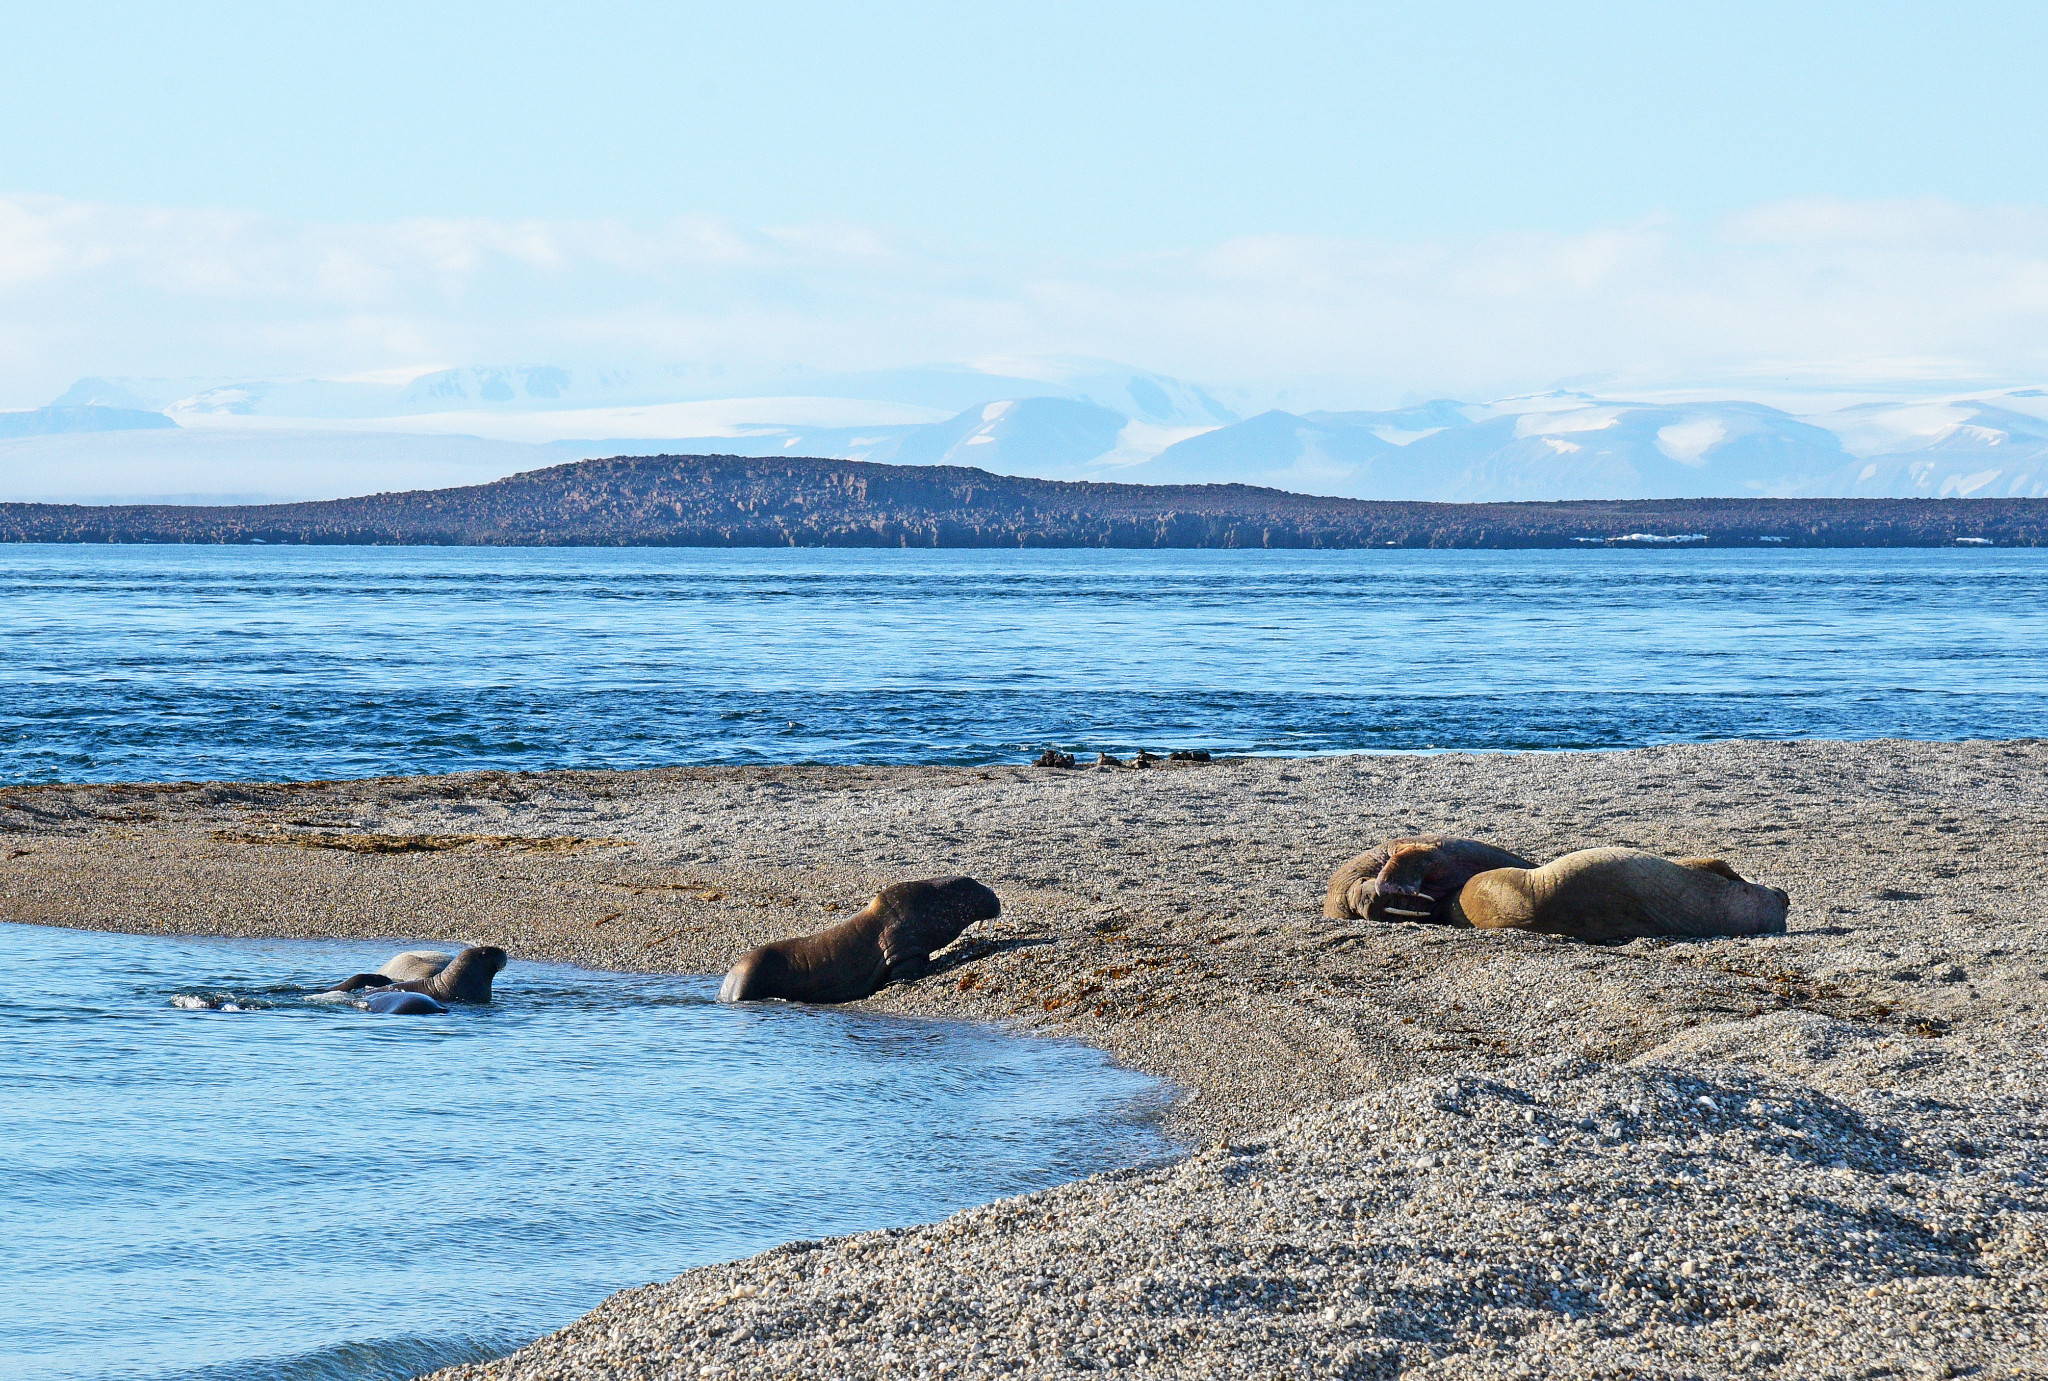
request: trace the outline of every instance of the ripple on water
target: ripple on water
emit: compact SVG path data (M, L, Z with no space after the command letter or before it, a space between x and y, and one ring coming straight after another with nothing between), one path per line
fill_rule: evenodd
M496 1004L429 1018L384 1017L297 988L373 967L405 944L174 939L0 925L0 970L39 978L0 993L1 1240L34 1248L0 1254L0 1333L19 1379L401 1376L501 1353L579 1315L612 1291L787 1241L933 1219L963 1207L1171 1153L1155 1124L1164 1089L1087 1048L970 1026L779 1006L719 1007L710 978L600 973L517 962L498 979Z
M1160 552L178 547L0 545L0 780L302 779L417 772L688 763L1019 761L1051 742L1082 749L1185 746L1232 752L1594 748L1731 738L2012 737L2037 733L2048 697L2048 550Z

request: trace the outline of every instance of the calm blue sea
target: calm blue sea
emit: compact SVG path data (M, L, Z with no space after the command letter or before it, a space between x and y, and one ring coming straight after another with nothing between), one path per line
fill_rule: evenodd
M1730 737L2010 737L2048 733L2048 550L1435 552L911 551L0 546L0 775L5 781L335 777L470 769L796 761L1015 762L1045 747L1311 753L1364 750L1599 748Z
M382 1017L301 991L383 962L392 945L156 938L0 924L0 972L37 978L0 984L0 1366L8 1381L296 1381L401 1377L506 1352L577 1317L613 1291L797 1239L933 1220L960 1208L1170 1153L1155 1127L1161 1087L1088 1048L970 1025L782 1005L718 1006L714 978L605 974L516 961L497 979L495 1004L434 1017ZM178 1001L231 1002L248 1010L185 1010Z

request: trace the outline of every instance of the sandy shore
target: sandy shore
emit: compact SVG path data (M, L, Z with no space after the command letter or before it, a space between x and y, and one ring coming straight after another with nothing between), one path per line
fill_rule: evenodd
M830 924L884 881L961 870L998 889L1006 914L942 955L935 974L871 1000L876 1010L1000 1020L1093 1042L1187 1089L1171 1128L1204 1149L1169 1168L1107 1176L910 1229L790 1247L616 1295L581 1321L503 1360L448 1377L1038 1375L1080 1370L1214 1377L2048 1376L2048 1062L2048 742L2009 743L1729 744L1616 753L1260 760L1109 773L1028 768L793 768L475 776L279 786L0 789L0 919L142 931L456 939L600 967L717 972L745 946ZM1719 857L1792 894L1791 934L1767 939L1595 947L1535 937L1321 920L1321 886L1335 863L1389 834L1427 830L1476 835L1540 859L1603 842Z

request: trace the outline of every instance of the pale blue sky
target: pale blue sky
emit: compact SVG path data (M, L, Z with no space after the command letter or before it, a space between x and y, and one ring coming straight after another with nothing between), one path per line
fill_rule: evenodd
M218 378L352 374L475 364L677 364L763 376L792 363L844 371L1037 354L1113 359L1295 406L1384 404L1410 394L1481 397L1588 380L1615 387L1932 389L2048 380L2048 6L2014 4L854 5L102 4L9 5L0 55L0 407L33 407L85 375Z
M1201 246L1252 232L1430 240L1520 230L1572 232L1663 214L1691 221L1786 198L1940 198L1965 205L2041 205L2048 192L2048 139L2039 74L2048 67L2048 24L2037 4L971 4L532 5L528 4L93 4L9 5L0 109L0 190L112 203L225 208L311 222L378 222L416 216L652 220L701 211L750 227L845 221L975 245L1098 255Z

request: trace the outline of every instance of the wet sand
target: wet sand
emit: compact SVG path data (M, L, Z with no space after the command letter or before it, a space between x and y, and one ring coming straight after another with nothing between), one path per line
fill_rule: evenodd
M0 789L0 919L139 931L454 940L598 967L717 973L746 946L832 924L890 879L966 871L1001 893L1006 913L940 955L933 974L870 1000L875 1010L1000 1021L1095 1043L1186 1090L1168 1125L1200 1149L1180 1165L1098 1178L908 1230L803 1244L619 1294L573 1326L461 1377L1035 1375L1091 1370L1163 1376L2035 1376L2048 1374L2048 1064L2048 743L2031 742L1683 745L1621 753L1267 759L1113 772L1025 768L784 768L466 776L323 784ZM1336 863L1390 834L1435 830L1481 837L1539 859L1602 843L1721 858L1793 897L1788 936L1597 947L1540 937L1321 919L1322 885Z

